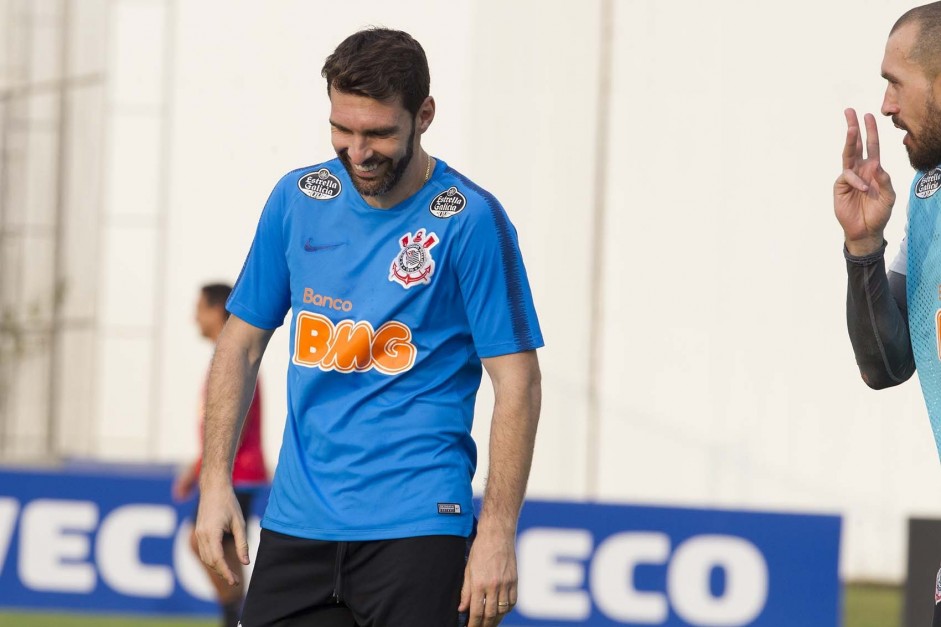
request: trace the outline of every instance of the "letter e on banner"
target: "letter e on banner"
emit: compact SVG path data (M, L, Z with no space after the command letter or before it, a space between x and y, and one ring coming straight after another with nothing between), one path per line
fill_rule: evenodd
M519 565L519 595L516 609L525 616L536 619L583 621L591 616L591 600L587 592L581 589L585 582L585 566L583 562L590 558L593 546L593 538L590 532L584 530L568 529L530 528L522 533L518 541Z
M96 575L92 564L81 562L88 558L90 553L90 535L98 521L98 508L93 502L38 499L27 504L22 515L20 529L20 545L18 569L21 580L26 587L39 591L87 593L95 589Z

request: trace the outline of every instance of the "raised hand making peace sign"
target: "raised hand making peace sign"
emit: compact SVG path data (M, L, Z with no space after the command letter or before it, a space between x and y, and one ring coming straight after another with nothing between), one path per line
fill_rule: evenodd
M891 214L896 197L889 174L881 167L878 132L873 114L865 114L864 118L866 129L866 157L863 156L863 140L857 115L854 109L846 109L844 113L847 121L847 135L842 157L843 170L834 185L834 208L836 216L844 231L847 250L851 255L864 256L880 249L884 242L883 233Z

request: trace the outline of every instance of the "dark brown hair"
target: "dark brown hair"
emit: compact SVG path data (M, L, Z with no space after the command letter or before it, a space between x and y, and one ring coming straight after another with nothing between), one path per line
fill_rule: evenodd
M425 54L420 44L406 32L382 28L370 28L358 32L346 38L326 60L321 73L327 81L328 96L331 88L341 92L359 95L379 100L389 100L401 95L403 106L414 116L430 93L430 74Z
M941 73L941 2L933 2L909 10L900 17L890 31L890 35L902 26L912 22L918 25L919 31L911 52L911 59L919 64L929 78L933 80Z
M227 300L233 288L229 284L223 283L204 284L201 289L201 293L205 299L207 305L213 308L222 308L227 319L230 313L225 308Z

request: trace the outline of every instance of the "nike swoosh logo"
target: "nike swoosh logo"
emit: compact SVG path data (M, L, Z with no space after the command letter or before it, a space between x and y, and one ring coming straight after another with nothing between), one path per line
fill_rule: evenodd
M314 245L311 239L308 239L304 246L304 250L308 252L315 252L333 249L341 246L345 244L345 242L338 243L334 244L320 245Z

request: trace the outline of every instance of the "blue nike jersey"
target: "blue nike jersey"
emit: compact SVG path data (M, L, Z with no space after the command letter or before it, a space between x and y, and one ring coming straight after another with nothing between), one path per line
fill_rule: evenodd
M356 190L342 164L336 159L289 173L279 181L263 210L250 252L227 304L228 311L258 328L276 329L292 309L288 382L288 412L280 455L262 527L289 535L324 540L376 540L428 535L469 535L473 520L471 481L476 470L476 447L471 437L474 405L484 358L536 349L543 343L515 230L497 199L439 159L428 182L417 193L393 208L382 210L369 206Z

